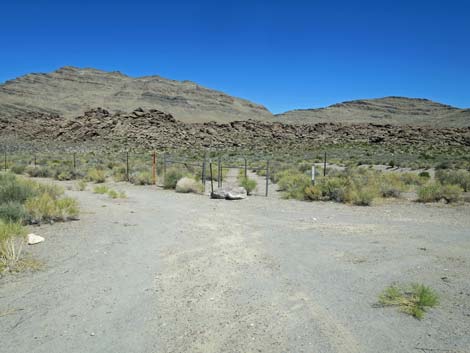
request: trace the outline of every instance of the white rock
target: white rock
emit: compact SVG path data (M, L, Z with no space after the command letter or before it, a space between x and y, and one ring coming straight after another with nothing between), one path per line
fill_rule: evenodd
M27 241L28 245L33 245L44 241L46 239L42 237L34 234L32 233L31 233L27 235Z

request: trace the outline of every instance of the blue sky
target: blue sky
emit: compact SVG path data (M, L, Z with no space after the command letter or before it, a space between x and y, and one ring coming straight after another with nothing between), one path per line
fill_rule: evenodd
M66 65L121 71L133 77L154 74L174 79L188 80L263 104L275 113L297 108L320 107L346 100L394 95L427 98L461 107L470 107L470 1L403 1L399 0L381 1L253 1L88 1L4 0L0 8L0 82L31 72L49 72Z

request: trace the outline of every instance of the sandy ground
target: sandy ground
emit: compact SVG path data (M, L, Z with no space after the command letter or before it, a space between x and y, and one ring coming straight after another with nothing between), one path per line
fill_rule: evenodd
M115 200L89 192L67 191L79 200L83 211L79 221L35 227L34 232L45 237L46 242L27 249L45 264L43 270L0 278L0 350L5 353L44 352L156 353L161 352L345 352L349 353L370 352L470 352L470 206L423 205L406 202L386 203L372 207L354 207L332 203L308 203L256 196L240 201L210 200L207 196L178 194L149 187L114 184L115 188L126 191L129 199ZM440 295L442 304L428 312L421 322L393 308L375 308L379 292L394 282L419 282L432 286Z

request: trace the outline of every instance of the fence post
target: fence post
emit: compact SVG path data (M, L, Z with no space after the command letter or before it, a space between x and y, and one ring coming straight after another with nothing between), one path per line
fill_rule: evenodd
M75 172L76 169L76 154L74 151L73 156L73 168Z
M267 160L266 169L266 191L265 196L268 197L269 180L269 160Z
M163 162L163 183L165 183L166 178L166 174L167 158L167 154L165 151L163 158L164 159Z
M126 151L126 175L128 183L130 181L129 174L129 151Z
M222 177L221 172L222 172L221 167L221 158L219 155L218 160L218 188L222 187L221 186L221 181Z
M206 156L204 153L204 160L203 158L202 168L201 179L203 187L204 192L205 192L206 176Z
M327 161L326 152L324 152L324 165L323 176L326 176L326 167Z
M212 166L212 162L210 159L209 164L210 168L210 172L211 188L211 196L213 193L213 179Z
M36 168L37 164L37 158L35 153L34 158L34 165Z
M4 170L6 173L7 169L7 153L5 150L4 155Z
M153 185L156 185L156 153L157 152L153 151L152 158L152 177Z
M244 176L246 180L247 177L247 160L248 159L244 158Z

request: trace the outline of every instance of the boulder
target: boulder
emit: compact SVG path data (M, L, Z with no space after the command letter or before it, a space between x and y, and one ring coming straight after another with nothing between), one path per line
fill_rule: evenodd
M31 233L27 235L27 241L28 245L32 245L43 242L46 239L42 237L34 234L32 233Z
M211 193L211 198L216 199L236 200L245 199L247 196L247 192L245 188L241 187L222 187L224 188L219 188L215 190Z

